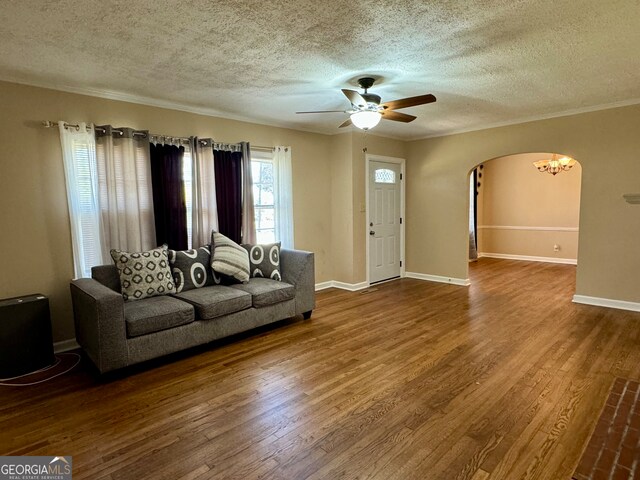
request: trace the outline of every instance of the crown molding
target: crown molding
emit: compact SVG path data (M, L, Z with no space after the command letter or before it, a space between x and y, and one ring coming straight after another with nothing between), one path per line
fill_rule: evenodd
M640 104L640 98L633 99L586 107L545 114L530 116L502 122L497 122L476 127L450 130L446 132L417 137L412 137L404 141L411 142L418 141L427 139L444 137L459 134L480 131L509 126L562 117L582 114L611 109L636 105Z
M225 112L211 108L198 106L109 90L86 87L81 87L58 83L49 83L13 76L0 74L0 81L88 96L190 113L211 117L302 132L328 136L338 135L346 132L328 132L320 130L295 127L290 124L273 121L261 121L248 117ZM415 137L405 136L385 135L370 133L368 135L405 142L411 142L497 128L550 119L640 104L640 98L604 104L521 118L502 122L497 122L476 127L449 130L444 132ZM348 127L355 132L362 132L354 127Z
M290 124L284 123L260 121L249 117L236 115L211 108L201 107L153 98L109 90L99 89L88 87L80 87L63 84L52 84L8 76L0 75L0 81L64 92L142 105L178 111L227 120L232 120L247 123L327 136L332 136L347 133L362 133L363 131L354 127L350 127L345 131L330 133L325 131L295 127ZM369 133L368 135L407 142L407 138Z
M88 87L80 87L63 84L51 84L7 76L0 75L0 81L64 92L142 105L178 111L227 120L232 120L241 122L309 133L330 136L334 134L312 129L294 128L289 124L274 122L261 121L247 117L237 115L206 107L201 107L153 98L125 93L117 91L99 89Z

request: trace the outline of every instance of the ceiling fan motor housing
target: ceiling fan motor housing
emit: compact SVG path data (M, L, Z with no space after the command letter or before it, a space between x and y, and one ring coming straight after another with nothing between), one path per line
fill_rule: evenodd
M350 118L341 124L340 128L352 125L365 130L375 127L382 118L389 120L407 123L416 119L418 117L394 111L396 110L431 103L436 101L435 95L429 94L404 98L392 101L388 101L382 104L380 96L372 93L368 93L368 89L375 83L375 79L371 77L363 77L358 79L358 84L365 92L361 94L352 89L341 89L342 92L351 103L351 109L342 111L349 114ZM297 113L326 113L341 112L338 110L330 111L296 112Z
M382 98L378 95L366 93L365 94L361 94L361 95L366 101L368 105L374 104L377 107L380 103Z
M366 90L370 88L375 82L375 79L370 77L364 77L357 80L360 87L364 89L366 94Z

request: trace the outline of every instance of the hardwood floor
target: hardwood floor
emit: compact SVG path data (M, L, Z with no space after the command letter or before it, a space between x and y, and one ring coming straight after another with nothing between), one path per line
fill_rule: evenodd
M640 314L573 304L575 266L483 259L470 267L471 288L402 279L355 293L331 289L318 293L317 306L311 321L296 320L130 370L115 377L99 380L86 365L51 382L34 387L14 388L0 387L0 455L73 455L74 479L143 479L198 480L214 478L344 479L570 479L616 376L640 380Z

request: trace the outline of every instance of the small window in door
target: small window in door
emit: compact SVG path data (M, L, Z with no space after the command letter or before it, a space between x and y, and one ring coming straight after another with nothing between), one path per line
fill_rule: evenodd
M374 174L375 183L396 184L396 175L394 171L389 169L383 169L375 169Z

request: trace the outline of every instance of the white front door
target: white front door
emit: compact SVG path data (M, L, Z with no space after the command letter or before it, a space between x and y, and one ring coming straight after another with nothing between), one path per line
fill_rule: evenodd
M401 271L400 256L401 206L401 164L378 161L371 161L369 165L369 203L368 207L369 217L369 263L370 283L378 282L400 276Z

